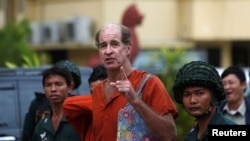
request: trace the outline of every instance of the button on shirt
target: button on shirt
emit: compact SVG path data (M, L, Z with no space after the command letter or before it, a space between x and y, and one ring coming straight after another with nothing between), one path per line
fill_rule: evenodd
M245 125L246 124L245 119L245 114L246 110L245 101L243 101L240 106L237 110L230 110L227 103L226 105L225 105L223 109L223 112L224 116L225 116L233 121L237 124L241 125Z

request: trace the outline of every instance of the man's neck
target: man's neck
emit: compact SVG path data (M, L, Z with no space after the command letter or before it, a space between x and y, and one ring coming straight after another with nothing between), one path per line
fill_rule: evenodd
M204 117L199 119L197 119L197 124L199 128L197 138L200 138L202 135L206 130L209 123L215 112L216 108L215 107L211 107L210 113Z
M240 100L233 102L229 102L227 103L229 108L229 110L238 110L238 109L243 101L244 99L244 98L243 96Z

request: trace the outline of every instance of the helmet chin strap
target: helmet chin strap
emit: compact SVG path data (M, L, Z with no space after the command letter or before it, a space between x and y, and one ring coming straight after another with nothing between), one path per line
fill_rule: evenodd
M210 105L206 111L202 114L198 116L195 116L196 120L202 119L206 117L210 114L213 109L213 105L211 103Z

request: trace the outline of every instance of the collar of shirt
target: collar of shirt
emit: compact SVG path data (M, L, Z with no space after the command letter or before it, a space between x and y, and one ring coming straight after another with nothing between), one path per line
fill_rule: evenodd
M231 115L240 114L241 116L245 116L246 109L245 100L243 100L243 101L237 110L230 110L227 102L223 109L224 112L226 112Z

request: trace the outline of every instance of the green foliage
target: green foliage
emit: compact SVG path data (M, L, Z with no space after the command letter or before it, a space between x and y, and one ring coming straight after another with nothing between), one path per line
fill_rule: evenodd
M172 88L174 84L175 78L176 75L179 69L185 63L190 61L188 60L187 60L185 56L186 50L183 48L170 48L164 47L160 49L160 52L161 56L155 56L154 59L159 59L158 57L164 58L166 64L165 69L162 70L160 74L158 74L159 77L162 81L167 89L169 93L173 99L174 100ZM179 117L174 121L176 121L177 131L177 137L178 135L177 141L183 141L186 135L192 127L194 123L194 118L188 115L182 105L176 102L175 102L179 115Z
M50 61L49 56L44 54L44 53L40 54L38 53L30 47L29 48L29 44L27 40L29 36L31 33L31 31L29 27L29 21L25 19L19 22L11 22L7 23L4 27L0 29L0 67L21 67L19 66L26 67L37 67L41 65L47 64ZM48 57L44 60L41 60L41 56L45 56L44 55Z
M25 55L22 56L23 61L24 61L22 65L20 66L25 68L32 67L39 67L47 63L48 62L50 62L50 60L48 60L49 58L46 53L42 53L38 54L39 53L35 53L30 57L29 57ZM5 66L9 68L13 68L20 67L18 66L14 63L7 61L6 60L5 65Z

